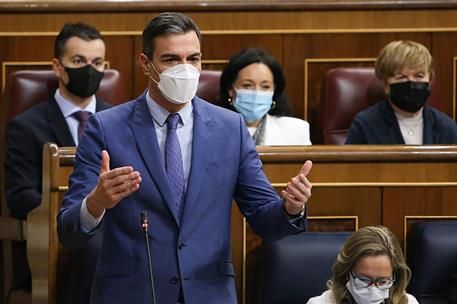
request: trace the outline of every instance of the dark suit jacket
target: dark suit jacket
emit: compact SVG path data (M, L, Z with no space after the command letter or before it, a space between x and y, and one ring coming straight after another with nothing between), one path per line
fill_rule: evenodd
M391 106L387 101L382 101L357 114L352 123L345 144L405 144L397 119ZM423 112L424 129L423 132L423 144L457 144L457 127L455 122L445 114L429 106L425 106Z
M57 103L54 99L38 104L17 116L8 124L5 134L5 142L6 150L4 163L5 177L5 193L8 206L13 216L22 220L26 219L28 212L37 207L41 202L42 180L42 150L45 143L52 142L60 146L76 146L64 117ZM29 284L29 271L26 260L25 249L25 242L14 245L20 247L17 251L13 283L16 288L22 288ZM98 251L99 244L95 247L87 246L81 250L85 252L74 253L81 256L76 263L70 263L72 268L79 273L83 274L92 262L92 269L95 264L93 249ZM110 107L107 103L97 100L96 112ZM89 291L85 292L79 290L81 296L84 292L88 298ZM100 241L90 240L91 243L99 243ZM78 287L84 286L83 282L79 283ZM89 260L85 259L90 256Z
M182 217L178 217L172 198L174 189L169 185L153 122L144 94L138 99L90 116L85 136L79 145L72 174L69 181L70 188L64 199L64 205L58 215L58 231L61 242L71 248L98 230L87 232L80 225L80 207L83 200L97 183L102 149L106 149L110 156L110 169L128 165L139 171L142 179L139 189L119 202L115 207L107 210L102 220L103 232L103 248L96 269L92 290L91 303L103 304L152 303L144 234L141 229L140 215L143 210L149 214L149 235L157 303L176 303L180 289L184 292L185 304L218 303L236 303L235 279L231 256L231 213L233 197L255 232L265 238L279 238L292 233L301 231L305 226L304 217L298 227L291 224L283 208L283 202L265 176L254 143L240 114L215 106L196 97L193 100L193 134L191 166Z

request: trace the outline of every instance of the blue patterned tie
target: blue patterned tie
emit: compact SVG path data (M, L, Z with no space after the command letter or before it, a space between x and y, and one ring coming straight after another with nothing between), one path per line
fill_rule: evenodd
M165 156L167 176L169 184L174 195L174 200L179 221L181 220L184 201L184 177L182 156L177 134L177 126L181 119L178 113L173 113L168 116L166 123L167 123L167 134L165 146Z

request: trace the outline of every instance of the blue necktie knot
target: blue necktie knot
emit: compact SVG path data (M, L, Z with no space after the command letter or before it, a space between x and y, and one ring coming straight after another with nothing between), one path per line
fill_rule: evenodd
M179 123L181 120L180 115L177 113L171 113L167 118L167 120L166 121L168 130L173 129L177 129L177 127Z

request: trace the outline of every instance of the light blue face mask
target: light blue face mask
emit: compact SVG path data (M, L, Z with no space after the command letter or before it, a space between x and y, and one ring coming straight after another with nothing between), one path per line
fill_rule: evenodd
M235 89L236 93L236 97L234 101L234 106L237 111L243 116L246 122L251 123L256 121L262 118L270 109L272 104L273 98L273 91L263 91L253 90L239 89Z

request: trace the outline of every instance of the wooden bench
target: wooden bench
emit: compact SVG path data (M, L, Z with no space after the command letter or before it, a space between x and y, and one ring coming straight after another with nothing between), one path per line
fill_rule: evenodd
M444 220L457 217L457 205L454 200L457 195L457 146L309 146L305 147L259 147L259 152L264 165L264 169L274 187L279 191L284 188L288 180L297 173L304 161L310 159L315 163L309 178L313 183L313 195L308 205L309 229L315 231L352 231L367 225L384 225L389 227L403 244L411 223L426 220ZM58 242L56 227L56 216L67 187L67 179L72 170L75 148L59 148L51 143L44 147L43 164L43 203L29 215L27 232L28 246L28 253L33 279L33 303L57 303L60 288L58 279L65 267L66 254ZM256 249L261 240L248 227L236 208L234 208L232 223L232 244L233 260L237 274L237 285L240 303L252 303L253 293L254 272L249 269L256 263Z

